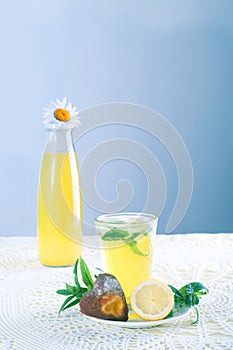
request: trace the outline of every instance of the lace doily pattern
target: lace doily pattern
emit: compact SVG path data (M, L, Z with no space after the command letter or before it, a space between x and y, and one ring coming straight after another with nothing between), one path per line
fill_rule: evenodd
M156 237L154 262L153 267L153 276L179 287L191 281L201 281L211 292L202 299L199 307L200 313L200 324L190 325L196 316L191 312L187 317L176 322L145 329L130 329L107 325L91 321L78 312L78 308L70 309L64 312L58 318L58 311L63 300L62 296L56 295L56 290L64 287L65 282L73 283L72 267L62 268L50 268L42 266L38 263L36 237L0 238L0 350L55 350L59 349L70 350L84 349L92 350L163 349L198 349L233 349L233 261L232 257L233 247L233 234L190 234L188 235L161 235ZM82 255L93 271L97 266L102 268L101 252L97 249L85 247Z

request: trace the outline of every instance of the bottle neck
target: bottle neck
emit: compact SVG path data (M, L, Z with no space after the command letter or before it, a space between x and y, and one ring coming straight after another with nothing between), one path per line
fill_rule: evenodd
M74 149L73 148L72 129L66 129L59 128L55 129L47 129L48 135L47 134L47 139L45 147L45 152L50 153L65 153L70 151Z

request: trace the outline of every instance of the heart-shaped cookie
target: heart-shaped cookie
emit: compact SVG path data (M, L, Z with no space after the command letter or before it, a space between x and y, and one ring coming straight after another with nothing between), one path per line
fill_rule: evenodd
M98 318L110 320L127 321L128 319L128 308L125 297L124 293L116 277L110 274L104 273L98 276L95 282L92 290L84 295L81 299L79 304L81 312L86 315Z

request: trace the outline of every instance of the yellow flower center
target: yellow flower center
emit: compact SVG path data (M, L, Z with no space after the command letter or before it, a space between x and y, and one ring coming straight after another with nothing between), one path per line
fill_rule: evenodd
M65 109L63 109L59 108L55 110L54 113L54 117L58 120L65 122L69 120L70 120L70 113Z

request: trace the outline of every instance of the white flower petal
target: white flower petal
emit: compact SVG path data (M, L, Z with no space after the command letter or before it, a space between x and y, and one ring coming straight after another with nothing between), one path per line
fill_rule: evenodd
M65 110L66 107L67 99L65 96L61 102L62 109L63 107Z
M67 110L71 113L72 113L72 104L70 102L67 106Z
M49 108L50 106L50 109L54 107L55 109L58 108L58 104L55 102L51 102Z

